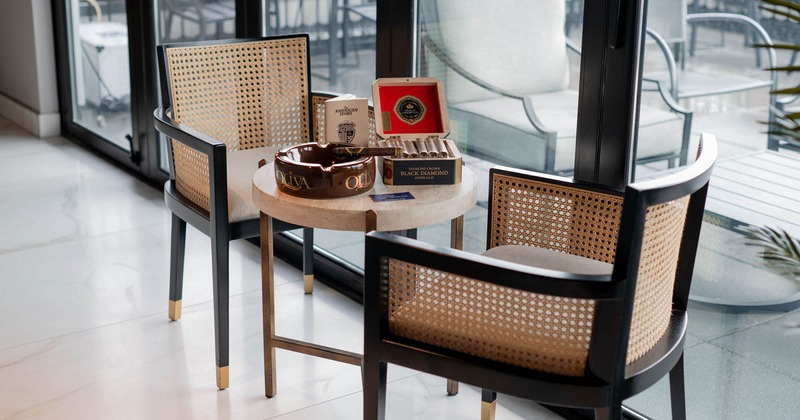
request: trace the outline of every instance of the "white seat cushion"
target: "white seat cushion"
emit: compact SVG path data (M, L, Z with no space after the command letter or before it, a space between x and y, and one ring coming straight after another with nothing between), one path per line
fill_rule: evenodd
M478 78L508 91L523 93L534 93L563 90L569 84L569 72L564 24L565 20L565 0L538 0L534 3L515 0L494 0L490 4L482 0L438 0L421 2L422 13L425 17L425 27L429 37L460 66ZM446 74L438 76L445 82L448 101L455 103L486 99L497 95L464 79L451 69L447 69Z
M614 265L603 262L587 258L553 250L531 246L509 245L502 245L487 250L483 255L501 260L547 269L577 274L598 275L610 275Z
M226 155L227 168L228 206L229 221L233 222L245 220L259 217L259 211L252 199L252 178L258 167L259 160L264 159L268 162L273 161L276 153L281 147L263 147L244 150L228 151Z

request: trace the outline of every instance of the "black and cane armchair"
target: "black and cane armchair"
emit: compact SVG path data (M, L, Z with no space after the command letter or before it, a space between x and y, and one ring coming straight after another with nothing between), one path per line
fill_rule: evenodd
M482 387L484 419L493 417L495 392L513 395L553 406L593 409L597 418L621 418L621 401L649 387L665 375L670 375L673 418L684 418L683 347L686 334L688 297L710 175L718 151L713 136L703 135L703 152L693 164L664 178L629 185L624 191L612 191L559 177L508 168L494 168L491 172L487 252L483 256L439 247L385 233L372 232L367 235L365 269L364 418L384 419L387 363L396 364Z
M308 35L290 35L257 39L195 42L159 46L159 62L162 85L162 106L154 111L154 120L157 130L169 138L170 176L164 187L166 204L172 213L172 229L169 318L176 321L181 315L186 227L187 222L211 238L217 362L217 384L220 389L228 387L228 315L229 241L259 236L259 210L251 199L252 178L260 163L272 160L276 151L282 147L305 142L323 140L324 101L337 95L330 93L311 93ZM313 229L303 228L304 254L303 268L305 292L313 291ZM274 219L274 232L300 228Z

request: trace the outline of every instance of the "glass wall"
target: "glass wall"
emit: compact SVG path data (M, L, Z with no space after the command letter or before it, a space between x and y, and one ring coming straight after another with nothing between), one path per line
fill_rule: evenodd
M371 99L371 85L375 79L377 2L368 0L266 0L264 4L263 33L269 35L303 32L310 33L312 90L345 94L354 94L359 97ZM363 233L335 231L316 229L314 241L316 247L360 268L363 264ZM294 231L294 235L301 235L300 231Z
M464 249L476 252L485 251L486 211L488 168L497 163L562 174L571 173L574 160L580 64L581 4L565 5L562 0L531 3L508 1L487 11L483 2L438 0L417 2L415 39L418 47L414 54L416 76L436 76L445 84L451 128L449 137L455 141L465 158L467 167L475 172L479 181L478 205L465 216ZM370 86L375 77L375 3L350 1L322 0L316 2L278 1L270 6L266 21L268 33L280 33L301 28L312 34L312 89L355 94L371 98ZM315 231L315 244L358 267L363 265L363 235L359 233ZM421 228L416 233L418 238L438 245L449 246L449 222ZM528 93L533 99L537 108L526 107L522 99ZM332 21L327 18L338 9L338 20Z
M154 0L154 10L156 37L156 44L231 38L235 37L235 28L236 6L234 0ZM169 172L169 165L166 138L159 134L158 151L158 167L165 172ZM151 50L155 53L155 45Z
M267 35L304 32L309 33L311 42L312 90L344 93L351 93L361 97L371 98L371 83L375 78L375 43L377 12L376 0L265 0L263 8L265 12L263 32Z
M574 4L566 5L563 0L528 2L502 1L487 8L485 2L475 1L438 0L419 2L418 51L418 75L437 77L444 82L451 122L450 138L455 139L461 151L483 161L552 173L572 173L574 164L580 58L581 13L566 13Z
M235 33L235 23L236 11L235 2L231 0L156 0L155 5L159 22L157 26L158 32L158 43L163 43L232 38Z
M792 198L798 175L798 156L774 136L768 135L766 122L775 118L776 96L769 94L773 82L785 86L797 86L797 74L772 72L767 69L788 64L794 59L790 51L758 49L751 44L797 40L799 30L790 31L785 18L760 11L756 1L725 2L649 0L648 37L644 59L644 87L658 88L693 115L687 157L691 160L702 132L715 134L720 146L720 160L715 170L707 204L706 218L692 293L694 300L747 309L765 309L788 300L800 298L800 284L770 267L758 254L765 249L760 245L750 245L749 231L767 226L786 231L797 237L800 233L800 222L794 210L800 202ZM657 176L667 169L664 165L646 164L639 167L638 178ZM640 138L639 145L641 151L646 140ZM725 12L716 15L707 12Z
M690 319L686 353L687 409L690 418L794 418L797 384L787 378L796 378L796 362L790 350L797 345L797 308L800 304L800 284L796 276L761 256L763 251L786 249L791 239L781 234L765 241L751 239L752 232L770 228L800 239L800 200L800 155L797 148L768 133L766 122L775 119L778 98L769 92L773 87L798 86L798 73L771 72L767 68L784 66L795 61L791 51L757 49L753 43L800 42L800 24L759 9L758 0L697 1L649 0L647 19L648 34L644 58L643 89L660 90L693 115L686 160L692 161L701 133L712 133L718 140L720 155L712 175L691 293ZM663 382L630 401L629 405L655 418L669 418L667 382ZM671 171L663 162L641 164L637 168L636 179L647 179ZM646 140L639 138L640 150Z
M67 22L70 76L73 87L71 98L72 119L74 123L96 134L104 141L129 153L131 149L130 137L132 132L131 110L130 106L131 96L129 73L129 56L127 22L124 0L108 1L87 1L71 0L67 9Z

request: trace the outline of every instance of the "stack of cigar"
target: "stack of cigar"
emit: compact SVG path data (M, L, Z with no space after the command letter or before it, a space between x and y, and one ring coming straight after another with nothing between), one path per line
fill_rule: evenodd
M379 147L398 147L402 149L402 158L444 158L451 157L450 153L444 141L436 136L429 136L425 138L407 139L402 139L396 135L386 140L380 140L378 143Z

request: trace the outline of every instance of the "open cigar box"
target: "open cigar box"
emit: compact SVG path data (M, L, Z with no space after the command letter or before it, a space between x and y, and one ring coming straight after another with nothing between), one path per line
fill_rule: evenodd
M454 142L443 137L449 133L449 122L443 85L438 79L429 77L423 78L380 78L373 83L372 90L376 124L376 132L379 138L379 145L401 147L405 150L402 158L382 158L381 168L384 185L436 185L461 183L462 158Z

